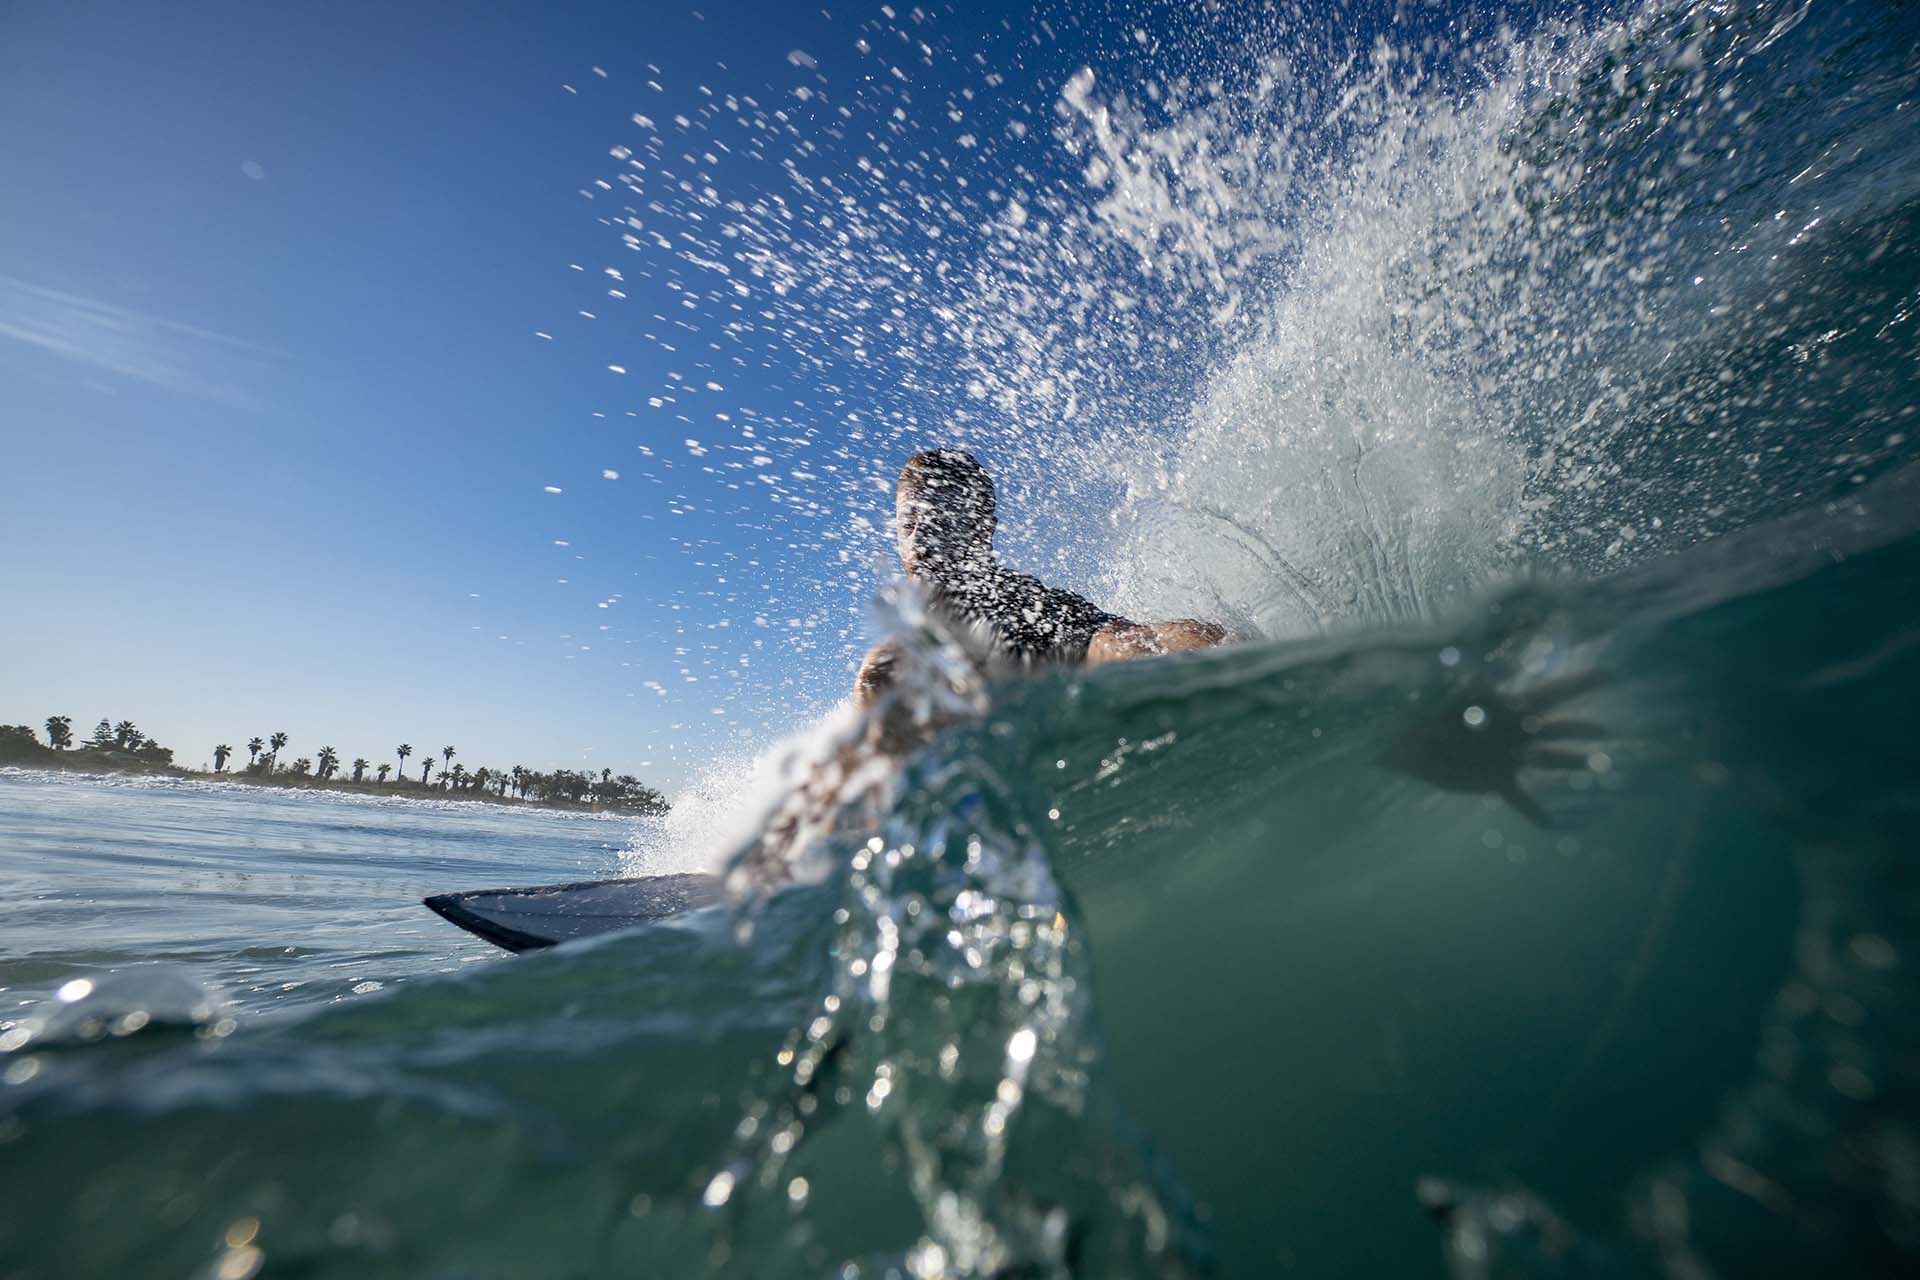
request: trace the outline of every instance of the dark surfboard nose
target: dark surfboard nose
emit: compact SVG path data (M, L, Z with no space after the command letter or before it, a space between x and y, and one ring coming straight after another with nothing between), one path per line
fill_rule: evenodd
M684 873L543 886L491 889L436 895L423 899L424 905L446 920L497 945L516 952L545 947L573 939L615 932L714 904L721 898L718 878L708 874Z
M500 924L468 909L464 904L467 894L442 894L423 898L423 904L443 918L465 930L510 951L518 952L553 946L557 940L525 933Z

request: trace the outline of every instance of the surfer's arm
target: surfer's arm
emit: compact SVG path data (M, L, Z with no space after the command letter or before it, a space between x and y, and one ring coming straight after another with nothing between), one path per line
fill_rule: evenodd
M897 643L887 640L869 650L857 673L854 689L854 700L857 707L868 708L894 683L898 652Z
M1108 623L1095 632L1087 647L1086 665L1095 666L1110 662L1209 648L1221 644L1226 638L1225 629L1217 624L1194 619L1180 619L1150 624L1136 623L1122 619Z

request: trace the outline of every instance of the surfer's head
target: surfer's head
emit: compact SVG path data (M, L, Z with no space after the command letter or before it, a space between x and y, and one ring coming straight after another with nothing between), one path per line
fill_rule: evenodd
M969 453L941 448L917 453L907 461L899 477L896 496L896 536L902 563L908 574L938 576L986 563L990 559L996 520L994 484L984 468Z

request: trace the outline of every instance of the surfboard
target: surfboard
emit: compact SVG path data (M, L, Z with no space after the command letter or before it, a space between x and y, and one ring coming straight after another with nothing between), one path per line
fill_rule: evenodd
M720 900L719 882L715 876L689 873L441 894L424 898L424 905L457 926L512 952L533 950L576 939L615 932L716 903Z

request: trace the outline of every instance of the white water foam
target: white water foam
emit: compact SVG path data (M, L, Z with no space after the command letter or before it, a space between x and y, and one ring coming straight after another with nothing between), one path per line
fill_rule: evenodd
M713 759L695 773L683 789L671 798L671 810L661 817L645 819L635 829L620 857L620 874L628 876L724 872L730 859L765 829L776 810L855 733L860 717L849 697L814 724L794 732L758 753L742 752Z
M1524 290L1515 298L1475 277L1524 228L1516 190L1528 174L1503 145L1529 102L1528 85L1566 62L1557 38L1492 44L1476 53L1489 78L1472 96L1439 93L1407 53L1380 46L1325 86L1299 85L1279 57L1241 95L1176 93L1180 106L1156 124L1123 94L1101 105L1090 73L1074 79L1063 95L1086 151L1099 157L1085 176L1104 193L1076 233L1130 246L1161 275L1176 274L1181 305L1208 313L1218 357L1198 381L1184 427L1171 447L1143 431L1105 462L1124 495L1104 565L1115 606L1136 616L1200 615L1221 619L1246 636L1295 636L1346 624L1428 617L1447 599L1509 570L1519 558L1530 465L1509 397L1487 393L1490 381L1523 382L1548 375L1541 337L1561 316ZM1467 284L1439 297L1436 282L1459 275Z

